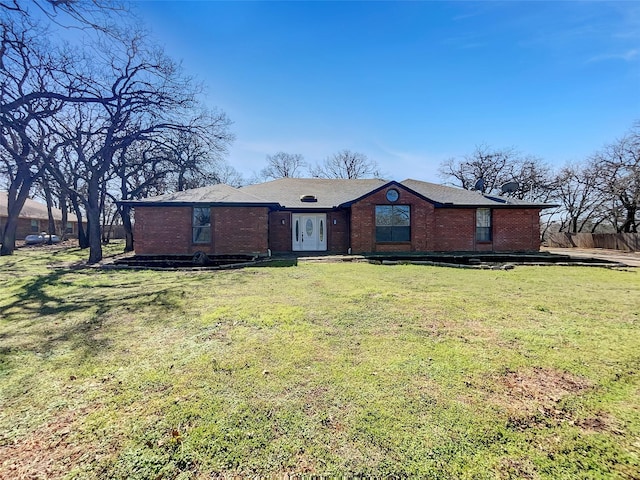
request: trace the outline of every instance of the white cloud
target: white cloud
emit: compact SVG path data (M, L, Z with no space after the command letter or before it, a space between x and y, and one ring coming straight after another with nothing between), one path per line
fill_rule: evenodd
M632 61L639 56L640 52L636 49L632 49L623 53L611 54L604 54L595 56L590 58L586 63L593 63L605 61L616 60L620 60L628 62Z

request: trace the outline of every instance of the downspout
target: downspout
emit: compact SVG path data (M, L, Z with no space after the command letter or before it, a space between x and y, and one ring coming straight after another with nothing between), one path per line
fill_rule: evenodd
M347 252L350 256L352 253L352 246L351 248L352 239L351 235L352 231L352 211L351 207L349 207L348 214L347 230L348 240L348 248Z

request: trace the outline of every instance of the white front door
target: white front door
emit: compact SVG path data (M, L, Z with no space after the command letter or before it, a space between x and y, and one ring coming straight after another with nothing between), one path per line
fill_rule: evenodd
M326 225L326 214L292 214L292 251L326 251L327 247L326 236L327 238Z

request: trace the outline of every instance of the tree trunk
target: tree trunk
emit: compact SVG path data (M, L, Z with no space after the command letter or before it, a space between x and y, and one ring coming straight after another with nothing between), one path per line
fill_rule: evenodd
M16 233L19 215L28 197L30 188L34 179L29 175L25 175L19 171L11 183L7 194L8 200L7 211L8 209L8 216L2 237L2 246L0 249L0 255L12 255L15 249Z
M88 222L88 236L90 253L89 254L88 264L95 264L102 260L102 247L100 229L100 187L96 178L91 178L88 184L86 210Z
M0 255L12 255L15 249L16 234L18 218L16 217L8 217L5 226L3 233L2 242L2 246L0 249Z
M46 202L47 206L48 222L48 231L49 237L48 244L52 244L53 240L52 236L56 234L55 220L53 216L52 202L52 198L50 186L47 178L43 178L43 186L45 194Z
M123 205L120 209L120 215L123 223L123 227L125 235L125 245L124 252L130 252L134 250L134 243L132 227L131 216L131 207Z
M88 237L85 230L83 223L83 216L82 211L79 204L77 196L73 195L70 195L70 200L76 216L78 228L78 238L79 248L84 249L89 247Z
M622 226L620 230L625 233L637 233L637 226L635 218L637 210L636 206L625 206L626 210L626 216L625 221Z
M59 193L59 203L62 214L61 223L61 240L66 240L67 238L68 208L67 207L66 197L64 193Z

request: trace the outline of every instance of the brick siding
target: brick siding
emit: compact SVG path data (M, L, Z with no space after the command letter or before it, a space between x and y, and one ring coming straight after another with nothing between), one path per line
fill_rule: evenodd
M192 243L192 207L140 207L135 210L134 247L138 255L153 254L189 254L201 251L211 254L267 254L268 207L211 207L212 236L210 244Z
M213 246L215 254L233 254L237 253L248 254L266 254L268 249L268 219L269 209L265 207L213 207L211 211Z
M327 252L346 253L351 246L353 253L376 252L476 251L538 251L540 243L539 209L492 209L492 242L475 242L476 208L436 208L430 203L396 185L401 197L392 205L411 205L411 240L407 242L375 242L375 205L391 205L386 199L386 188L353 204L350 213L346 210L327 212ZM274 253L291 251L291 212L281 211L269 212L268 207L215 207L211 208L212 242L205 244L192 244L191 207L138 207L135 212L134 243L136 254L190 254L200 250L212 254L256 253L266 254L269 247Z
M540 232L539 209L512 209L506 210L495 209L493 212L493 246L495 251L538 251L540 246Z
M281 211L274 211L269 214L269 246L273 253L279 253L290 252L292 248L291 212Z
M434 242L433 231L434 208L432 204L397 185L393 187L398 190L400 194L399 199L391 204L386 198L387 189L383 189L353 204L351 208L351 247L353 253L374 252L428 251L433 249ZM411 233L411 242L376 242L375 213L376 205L410 205Z
M476 209L439 208L435 210L435 234L434 251L472 251L476 250L475 239Z
M328 239L327 251L334 253L347 253L349 246L349 216L348 211L341 210L327 213L327 226Z
M494 251L498 252L519 251L538 251L540 246L540 238L539 209L492 209L492 242L475 242L476 209L453 209L441 208L436 210L436 234L435 251Z
M352 205L351 218L351 245L353 253L376 252L466 251L538 251L540 243L539 209L492 209L492 242L476 242L476 208L436 208L430 203L397 186L393 186L400 192L400 198L392 205L411 205L411 242L378 243L375 240L375 206L392 204L386 200L386 188L369 196Z

